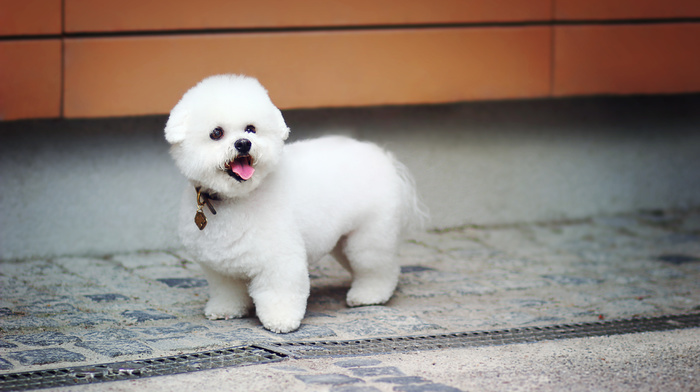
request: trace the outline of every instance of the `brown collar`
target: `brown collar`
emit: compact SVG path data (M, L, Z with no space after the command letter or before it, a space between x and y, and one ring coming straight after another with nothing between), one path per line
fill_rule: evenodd
M221 200L217 195L202 191L200 187L195 187L197 194L197 209L194 220L198 228L202 230L206 227L207 223L207 219L202 210L205 204L211 213L215 215L216 211L210 201L211 200Z

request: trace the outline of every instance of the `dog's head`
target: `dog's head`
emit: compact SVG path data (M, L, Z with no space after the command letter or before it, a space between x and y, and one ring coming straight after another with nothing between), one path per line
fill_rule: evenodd
M271 101L266 91L256 79L240 75L216 75L205 79L186 92L171 112L165 128L165 138L171 145L171 154L182 173L196 186L201 186L209 192L225 197L240 197L255 189L276 164L279 159L284 141L288 137L289 131L280 112Z

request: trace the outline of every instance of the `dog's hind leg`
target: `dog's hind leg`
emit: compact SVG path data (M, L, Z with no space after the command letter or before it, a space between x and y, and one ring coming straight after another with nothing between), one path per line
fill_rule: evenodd
M391 298L398 282L400 267L395 257L398 235L398 230L395 226L379 222L378 224L370 225L355 231L347 237L343 247L343 252L347 258L353 277L353 282L346 298L348 306L375 305L385 303Z
M205 307L205 315L209 320L237 318L245 316L253 304L252 300L248 293L247 286L247 281L226 276L212 270L204 265L201 266L206 275L210 290L210 298Z

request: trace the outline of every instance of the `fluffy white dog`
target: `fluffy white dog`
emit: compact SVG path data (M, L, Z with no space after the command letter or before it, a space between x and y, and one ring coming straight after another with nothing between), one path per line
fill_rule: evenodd
M263 327L282 334L296 330L304 316L310 289L307 263L314 262L330 252L352 275L354 280L346 298L349 306L380 304L389 300L397 284L400 268L394 257L401 230L421 219L422 214L411 179L404 167L389 154L375 145L342 137L326 137L284 145L290 131L279 110L274 106L265 90L256 79L237 75L217 75L205 79L187 92L173 109L165 127L165 136L176 164L193 186L186 190L180 211L179 232L184 244L206 273L211 294L204 313L210 319L224 319L244 316L253 304Z

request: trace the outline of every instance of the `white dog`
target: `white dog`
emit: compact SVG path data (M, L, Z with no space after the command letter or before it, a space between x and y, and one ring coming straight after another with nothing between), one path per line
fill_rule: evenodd
M316 261L330 253L353 275L353 283L347 295L348 306L380 304L389 300L397 284L400 268L394 256L401 231L423 217L411 179L403 165L377 146L343 137L327 137L284 145L289 132L281 113L272 103L265 90L256 79L237 75L217 75L205 79L187 92L173 109L165 127L165 136L176 164L193 186L185 191L180 214L180 236L186 247L201 265L208 279L211 294L204 313L210 319L225 319L244 316L254 303L257 315L265 328L280 333L295 331L304 316L310 289L307 263Z

